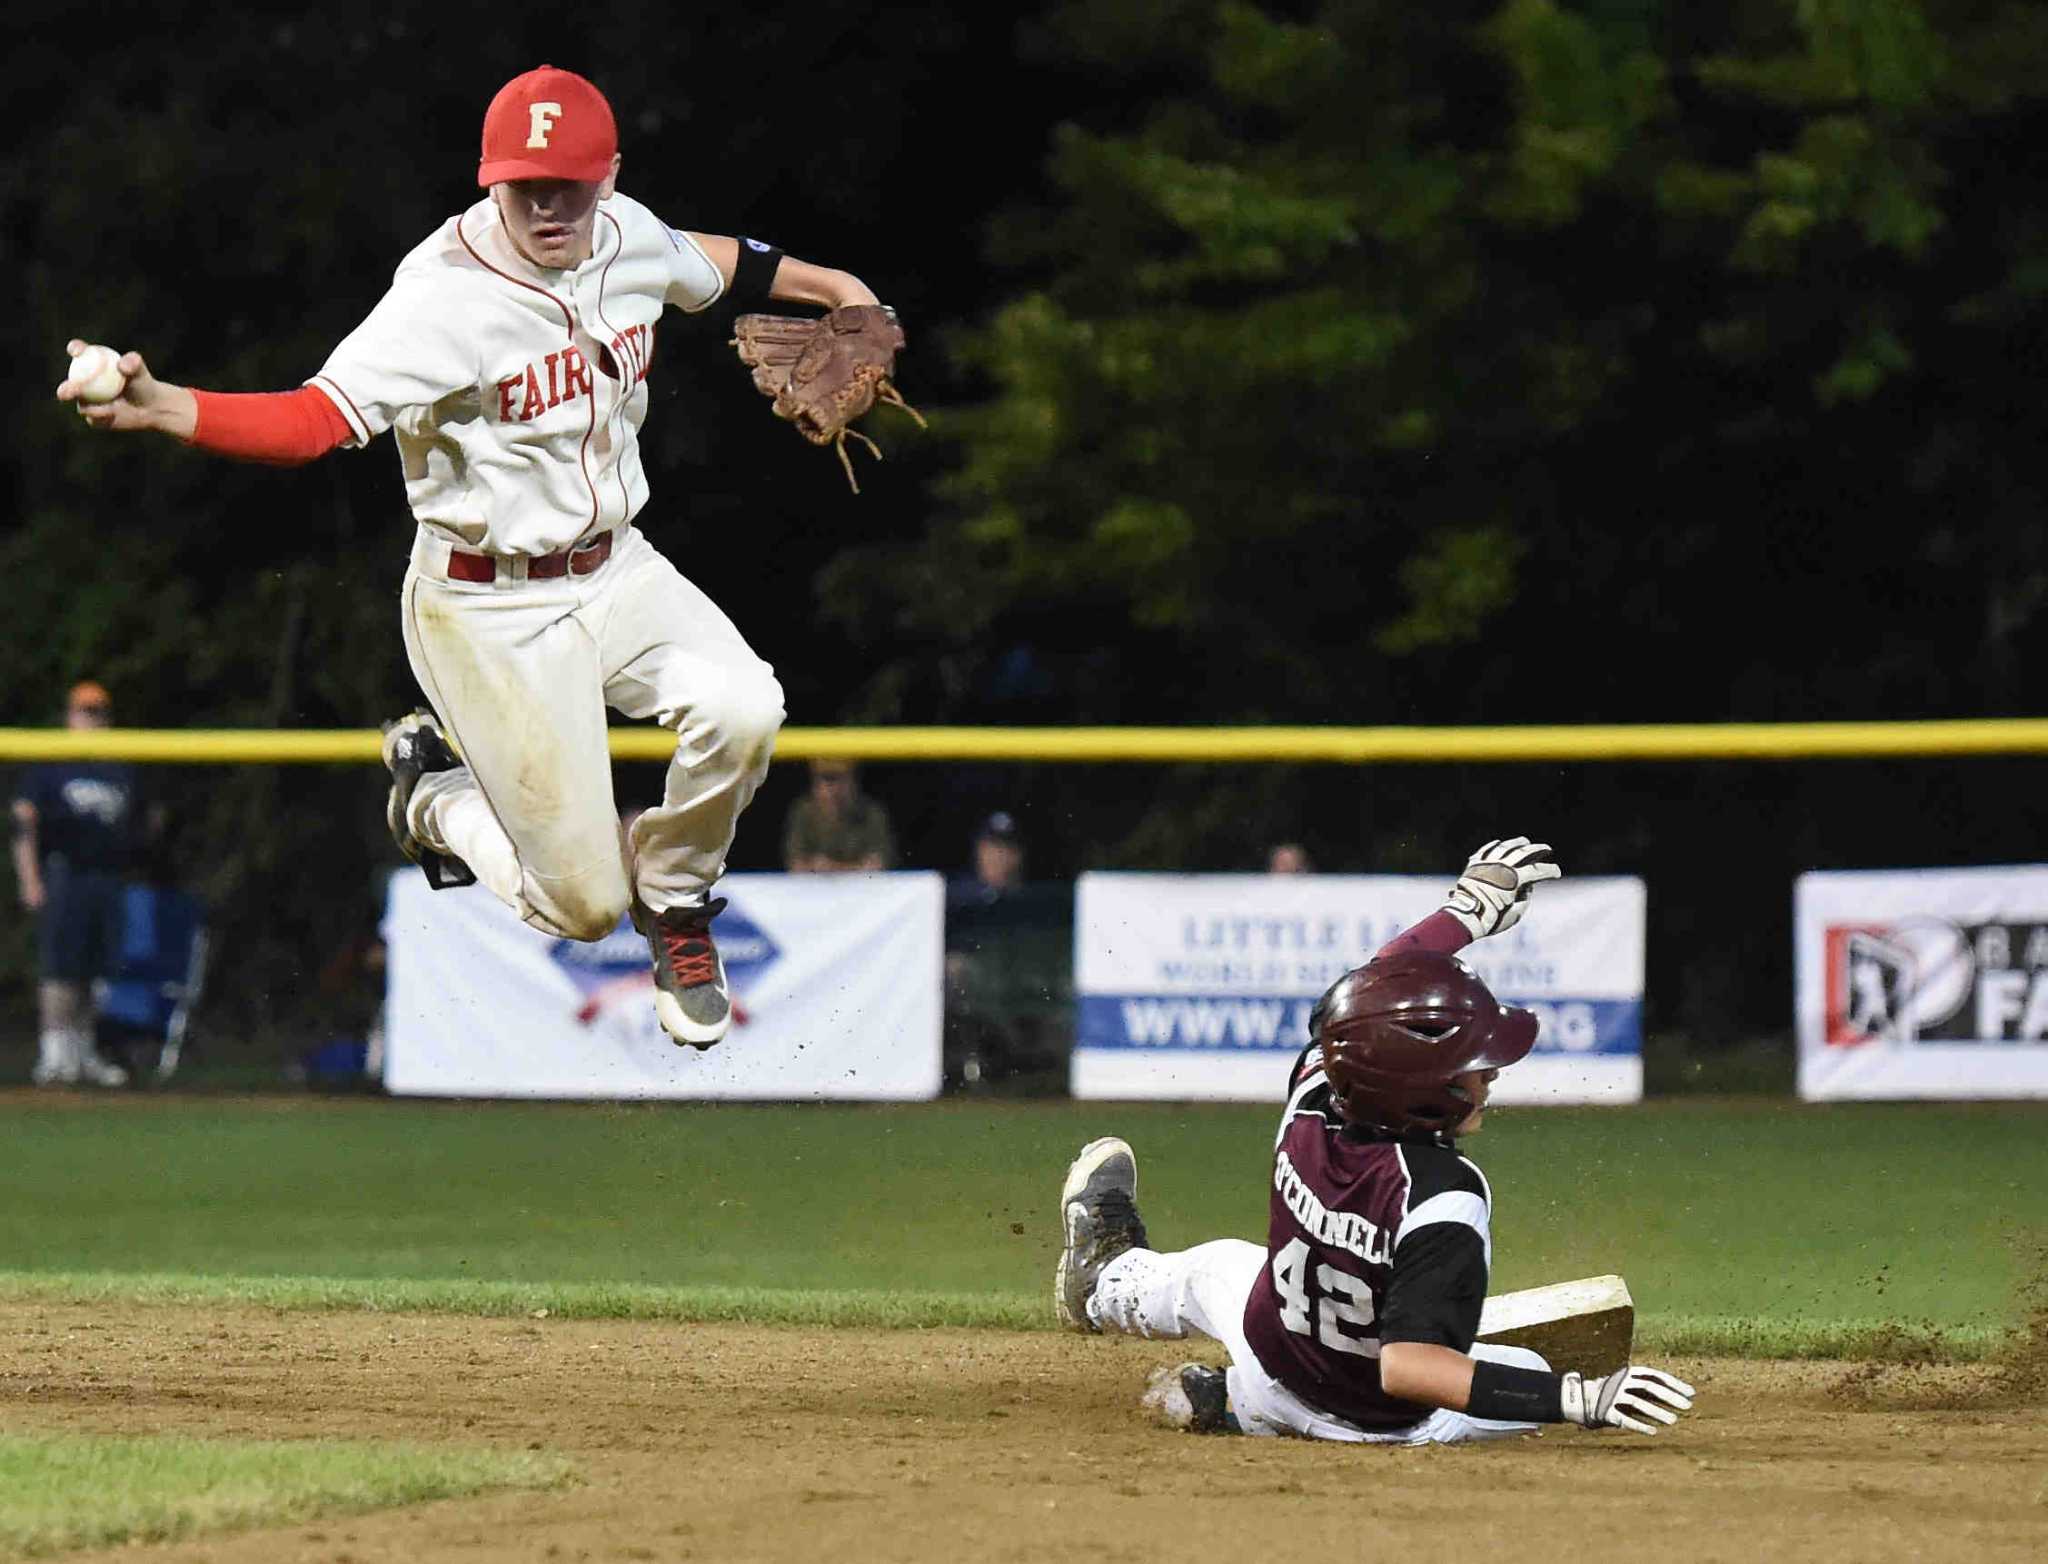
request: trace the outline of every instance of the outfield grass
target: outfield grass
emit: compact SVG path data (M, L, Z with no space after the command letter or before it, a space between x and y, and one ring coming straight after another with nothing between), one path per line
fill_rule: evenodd
M0 1208L0 1265L7 1290L247 1291L265 1277L274 1302L858 1323L1042 1323L1057 1229L1051 1205L1067 1158L1089 1137L1122 1133L1139 1150L1144 1213L1160 1246L1263 1232L1273 1110L1230 1106L948 1103L915 1107L593 1106L171 1098L57 1103L17 1099L0 1108L10 1196ZM1983 1339L2013 1318L2016 1284L2043 1264L2048 1110L2037 1106L1839 1106L1691 1100L1632 1109L1501 1112L1470 1148L1494 1182L1497 1289L1613 1270L1627 1276L1652 1335L1704 1340L1730 1330L1807 1346L1887 1320L1934 1327L1955 1340Z
M528 1453L432 1445L200 1440L182 1437L0 1436L0 1556L31 1557L82 1548L168 1540L231 1529L281 1525L511 1487L549 1487L569 1480L569 1469L559 1458Z
M822 1328L912 1329L944 1327L1027 1330L1051 1327L1046 1294L757 1288L633 1283L514 1282L289 1276L240 1276L181 1273L0 1271L0 1299L156 1304L190 1306L227 1305L279 1310L450 1314L494 1318L516 1317L752 1324Z

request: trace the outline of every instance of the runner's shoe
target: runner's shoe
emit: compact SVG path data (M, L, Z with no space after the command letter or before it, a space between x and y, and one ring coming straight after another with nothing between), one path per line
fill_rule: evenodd
M699 905L673 908L657 913L635 899L631 911L635 928L648 940L655 979L655 1008L662 1025L676 1043L700 1049L710 1049L726 1035L734 1016L723 964L709 925L728 903L721 897Z
M1065 1243L1055 1273L1055 1307L1060 1324L1072 1330L1092 1333L1100 1329L1088 1316L1087 1305L1104 1267L1131 1248L1147 1246L1146 1230L1134 1204L1137 1179L1134 1153L1126 1142L1110 1136L1087 1144L1070 1166L1059 1198Z
M1177 1429L1200 1434L1239 1433L1240 1427L1229 1408L1226 1376L1223 1370L1193 1362L1157 1368L1152 1373L1140 1405Z
M409 822L409 806L422 775L455 769L463 763L442 734L434 715L423 708L383 725L382 756L392 780L387 799L387 824L396 845L405 858L420 865L431 887L437 890L475 884L476 875L461 860L427 847L414 833Z

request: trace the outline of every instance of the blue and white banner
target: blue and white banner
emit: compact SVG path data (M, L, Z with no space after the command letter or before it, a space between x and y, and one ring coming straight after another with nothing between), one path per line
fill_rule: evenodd
M1305 1043L1308 1011L1330 983L1442 904L1447 877L1083 874L1076 889L1076 993L1078 1033L1070 1078L1074 1096L1101 1098L1282 1100L1288 1066ZM1536 1010L1543 1023L1536 1052L1498 1078L1492 1096L1502 1103L1602 1103L1640 1100L1646 897L1643 882L1633 878L1569 878L1539 887L1530 913L1510 932L1469 946L1462 956L1502 1000Z
M1794 887L1800 1095L1807 1100L2048 1098L2048 865L1949 869L1808 873Z
M943 947L943 879L938 874L730 875L717 888L730 904L714 925L735 1005L735 1024L723 1043L703 1053L672 1044L654 1016L649 948L628 923L593 945L554 939L529 928L481 887L435 893L410 869L392 878L383 931L388 954L384 1083L392 1093L464 1097L914 1100L936 1097L941 1083L940 1031Z

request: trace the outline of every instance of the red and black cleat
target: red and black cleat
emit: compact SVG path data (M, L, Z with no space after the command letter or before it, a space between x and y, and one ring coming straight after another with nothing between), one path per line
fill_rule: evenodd
M725 1037L734 1016L722 961L710 928L711 921L727 906L720 897L695 907L676 907L656 913L636 901L631 911L635 927L648 940L654 973L656 1012L665 1030L679 1044L705 1050Z

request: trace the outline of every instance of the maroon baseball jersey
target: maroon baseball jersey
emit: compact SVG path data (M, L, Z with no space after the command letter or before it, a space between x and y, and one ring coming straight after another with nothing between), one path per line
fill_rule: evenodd
M1379 1430L1412 1426L1431 1409L1387 1396L1380 1386L1379 1355L1383 1341L1421 1341L1468 1352L1476 1335L1490 1268L1490 1190L1478 1168L1448 1144L1430 1137L1372 1138L1347 1126L1332 1101L1319 1048L1311 1047L1297 1061L1276 1147L1272 1182L1267 1263L1251 1292L1244 1321L1248 1343L1266 1372L1307 1403L1362 1428Z

